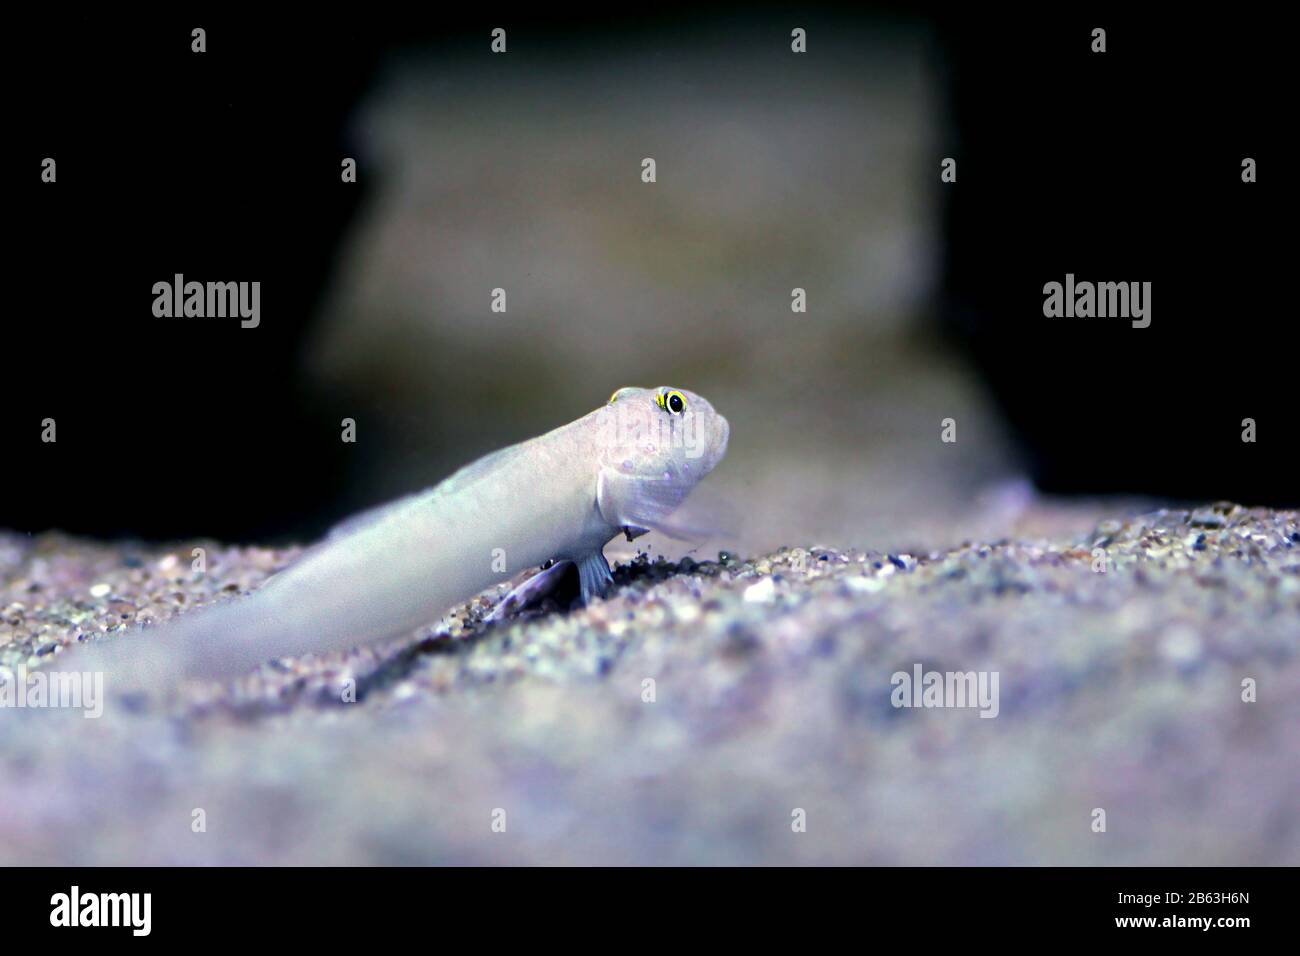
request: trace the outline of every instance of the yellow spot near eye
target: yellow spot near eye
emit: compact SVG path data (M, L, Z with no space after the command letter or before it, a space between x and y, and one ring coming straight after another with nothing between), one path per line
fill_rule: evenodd
M616 400L618 395L622 389L619 389L612 393L608 401L608 404L613 404Z
M656 401L660 408L666 408L666 393L658 393L656 396Z

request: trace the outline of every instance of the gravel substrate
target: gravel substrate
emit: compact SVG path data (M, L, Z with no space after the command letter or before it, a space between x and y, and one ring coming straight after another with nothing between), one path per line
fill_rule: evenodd
M1047 540L993 540L930 553L884 553L803 546L753 558L670 562L640 556L615 568L616 593L581 610L544 606L502 625L482 623L498 591L477 598L411 638L343 655L273 662L231 685L189 686L169 701L109 702L98 720L70 710L0 708L0 863L673 863L1300 864L1300 515L1223 505L1157 511ZM129 629L251 590L298 552L197 543L174 548L0 535L0 666L57 671L60 649L81 639L118 640ZM983 720L975 708L895 708L891 675L924 671L997 673L997 717ZM207 573L191 572L192 547L207 548ZM1248 678L1258 699L1242 700Z

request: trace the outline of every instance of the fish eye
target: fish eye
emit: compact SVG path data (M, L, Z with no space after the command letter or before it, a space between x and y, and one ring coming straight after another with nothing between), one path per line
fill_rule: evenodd
M672 414L681 414L685 411L686 405L685 399L681 392L675 390L667 392L663 395L662 402L663 406Z

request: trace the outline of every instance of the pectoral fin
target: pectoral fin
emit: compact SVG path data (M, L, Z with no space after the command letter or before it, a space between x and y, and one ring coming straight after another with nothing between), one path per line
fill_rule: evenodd
M648 531L656 531L679 540L701 540L709 535L708 529L693 526L676 514L689 489L680 482L658 477L624 473L612 466L601 467L597 477L597 505L604 518L612 524L624 529L630 540Z
M585 605L594 597L603 597L609 590L613 583L613 577L601 551L596 551L577 562L580 577L582 601Z

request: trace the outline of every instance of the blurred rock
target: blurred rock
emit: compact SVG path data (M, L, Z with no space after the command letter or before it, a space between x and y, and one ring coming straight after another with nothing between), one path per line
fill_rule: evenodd
M933 151L942 116L929 39L918 25L835 25L811 27L818 44L816 61L790 54L785 31L720 29L602 44L570 56L511 53L509 58L430 58L416 52L391 60L354 126L371 148L371 199L338 265L335 286L307 358L320 390L338 398L363 427L347 510L423 486L481 454L573 420L623 385L681 384L707 396L733 423L730 457L717 477L721 496L743 500L747 522L731 545L767 551L798 535L882 534L903 545L909 533L938 533L989 482L1013 472L1001 433L971 375L926 333L938 266L938 188ZM940 442L941 421L957 421L957 443ZM656 159L657 182L641 182L644 157ZM807 313L791 311L794 288L807 291ZM493 289L506 291L506 313L491 311Z

